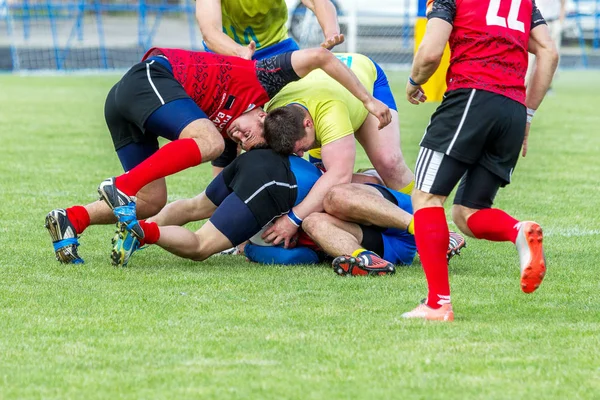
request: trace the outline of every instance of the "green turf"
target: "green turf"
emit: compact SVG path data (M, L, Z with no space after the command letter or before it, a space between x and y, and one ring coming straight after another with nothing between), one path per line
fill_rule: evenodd
M600 262L600 204L598 187L600 142L600 73L594 72L562 72L553 92L536 115L528 156L520 161L511 186L499 194L496 204L521 219L536 219L545 228L548 273L541 290L530 296L520 292L517 254L512 245L471 240L460 258L452 259L450 270L456 321L452 324L401 321L399 315L413 308L427 292L420 264L400 269L395 276L379 279L339 278L326 266L289 267L257 266L239 257L214 257L201 264L183 260L154 247L136 254L127 270L110 267L109 252L113 227L91 227L83 236L80 251L87 264L69 267L56 263L43 221L48 210L93 201L98 182L121 171L103 120L103 98L118 76L38 77L0 76L0 189L0 399L180 399L184 398L341 399L553 399L600 398L600 303L598 270ZM405 74L389 74L400 106L403 149L410 166L415 164L417 145L435 105L409 106L402 96ZM203 166L168 179L171 200L199 193L210 179L209 167ZM361 154L358 166L368 165Z

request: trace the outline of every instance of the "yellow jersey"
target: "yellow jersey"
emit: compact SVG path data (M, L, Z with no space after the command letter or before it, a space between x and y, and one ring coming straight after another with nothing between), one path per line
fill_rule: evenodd
M284 0L221 0L222 20L223 32L239 44L244 45L248 45L252 39L254 40L258 49L270 46L288 38L286 25L288 14L287 6Z
M311 156L320 158L320 147L356 132L362 125L366 119L368 112L360 100L355 97L343 86L321 70L315 70L300 80L286 85L265 107L267 111L293 103L298 103L306 107L314 122L317 143L318 149L309 151ZM356 75L365 88L372 94L377 75L376 67L369 58L361 54L349 53L335 53L336 57L346 64Z

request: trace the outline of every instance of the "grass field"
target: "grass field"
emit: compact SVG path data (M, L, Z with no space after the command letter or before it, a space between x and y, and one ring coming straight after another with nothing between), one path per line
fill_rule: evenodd
M400 314L413 308L426 293L426 283L417 258L412 267L400 269L395 276L379 279L339 278L326 266L287 267L251 265L241 257L214 257L201 264L183 260L154 247L136 254L127 269L114 269L108 261L113 226L91 227L83 235L80 250L86 264L66 267L55 261L49 237L43 226L45 214L54 208L92 202L98 182L121 171L103 120L104 95L119 76L36 77L0 76L0 189L0 399L179 399L186 398L327 399L600 399L600 181L600 74L596 71L562 72L553 92L535 117L528 157L520 161L512 184L498 195L496 204L521 219L535 219L545 228L548 274L542 288L532 296L520 293L517 255L512 245L471 240L463 255L452 260L450 268L456 322L447 324L400 320ZM419 140L435 105L410 106L402 97L405 74L390 74L400 108L403 148L410 165L414 165ZM201 166L168 179L171 200L200 193L210 179L209 167ZM366 158L361 155L358 166L366 166Z

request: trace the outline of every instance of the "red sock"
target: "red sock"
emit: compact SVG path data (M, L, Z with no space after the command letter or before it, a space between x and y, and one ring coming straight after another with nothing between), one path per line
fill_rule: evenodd
M142 246L145 244L154 244L159 240L160 236L160 230L157 224L153 222L147 222L144 220L140 220L139 223L142 228L144 232L144 240L139 244Z
M74 206L66 209L67 217L73 226L77 234L80 235L90 224L90 218L89 214L86 209L82 206Z
M517 226L519 222L511 216L499 209L488 208L490 209L481 209L470 216L467 221L467 225L475 237L479 239L484 239L492 241L508 241L515 243L518 232Z
M414 220L415 240L420 258L428 283L428 292L427 305L436 309L450 301L450 293L448 271L448 265L446 256L449 243L449 232L443 207L429 207L418 210L414 215Z
M194 139L188 138L173 141L163 146L158 151L128 172L116 178L116 187L128 195L133 196L143 187L154 180L168 176L201 163L202 159L200 151Z

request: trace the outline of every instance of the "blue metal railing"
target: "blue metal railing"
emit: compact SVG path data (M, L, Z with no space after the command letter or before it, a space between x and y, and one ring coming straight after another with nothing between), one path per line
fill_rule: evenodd
M87 67L105 69L115 67L114 56L115 50L114 35L106 26L106 21L113 16L130 16L137 26L133 37L126 36L122 39L136 48L138 52L142 52L152 46L156 41L160 26L165 16L179 15L183 24L179 23L180 35L188 36L187 48L200 49L199 31L195 18L195 0L182 0L182 3L171 4L164 0L142 0L131 2L108 3L104 0L22 0L18 3L8 4L0 0L0 29L6 30L9 40L8 45L12 59L13 69L28 68L43 68L32 64L28 66L20 64L19 55L26 50L33 53L36 47L33 35L45 35L43 49L37 48L37 52L44 51L44 56L51 60L46 62L45 68L68 69L73 68L69 61L82 46L76 46L77 43L90 42L90 23L95 24L93 46L86 50L94 53L97 63ZM575 45L580 47L581 65L589 67L588 56L590 49L600 49L600 0L571 0L571 8L568 17L569 21L576 29ZM414 11L409 11L409 3L416 2L424 4L425 0L397 0L404 3L406 12L402 17L401 37L397 46L405 48L412 43ZM44 25L45 33L40 34L40 25ZM3 45L0 38L0 52ZM357 22L360 26L360 15ZM111 40L106 39L108 34Z

